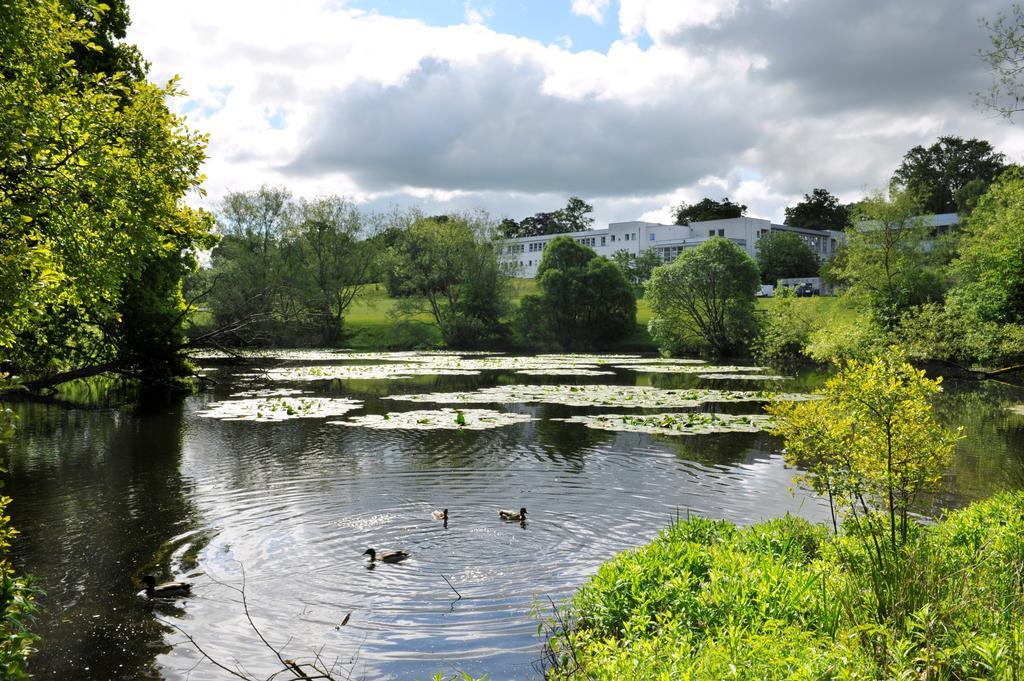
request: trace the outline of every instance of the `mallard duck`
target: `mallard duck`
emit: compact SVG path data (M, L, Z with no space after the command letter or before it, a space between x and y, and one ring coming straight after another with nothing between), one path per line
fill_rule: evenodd
M444 511L434 510L432 513L432 518L436 520L443 520L448 521L448 508L442 510Z
M372 548L368 548L363 555L369 555L371 563L376 562L394 563L402 561L410 556L407 552L399 550L378 552Z
M526 507L522 507L518 512L503 509L498 511L501 519L509 521L525 521L527 513Z
M192 584L185 582L168 582L157 585L156 578L152 575L144 575L142 581L146 587L145 592L148 598L175 598L190 595L191 588Z

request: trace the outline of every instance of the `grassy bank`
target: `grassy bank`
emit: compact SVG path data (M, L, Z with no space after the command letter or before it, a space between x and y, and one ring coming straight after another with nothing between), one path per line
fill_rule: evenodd
M1024 492L995 497L954 513L931 527L915 526L916 536L902 554L899 578L891 586L903 606L897 615L879 617L859 543L844 535L832 536L827 528L789 517L741 529L727 522L695 518L673 524L649 545L615 556L572 598L565 613L569 629L551 639L557 665L548 674L554 679L891 679L1020 679L1024 673Z

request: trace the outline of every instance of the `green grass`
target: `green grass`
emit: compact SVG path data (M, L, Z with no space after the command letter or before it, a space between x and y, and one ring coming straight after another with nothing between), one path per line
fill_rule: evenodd
M859 543L846 535L832 536L826 528L789 516L743 529L726 522L698 518L674 523L649 545L617 555L577 592L560 618L569 630L557 629L550 643L556 664L548 676L554 679L881 679L1019 679L1024 671L1024 492L995 497L954 513L934 526L920 527L905 554L901 582L892 586L907 596L907 610L882 622L877 618L867 582L870 572L858 557Z

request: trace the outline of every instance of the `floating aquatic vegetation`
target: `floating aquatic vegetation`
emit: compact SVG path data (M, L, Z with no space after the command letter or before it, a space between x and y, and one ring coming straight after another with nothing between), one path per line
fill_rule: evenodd
M376 429L447 430L483 430L535 420L532 415L483 409L469 409L463 410L447 408L433 410L417 410L401 412L390 412L385 415L369 415L354 417L344 421L334 421L328 422L338 425Z
M271 397L292 397L304 394L308 394L308 392L303 390L288 388L278 388L276 389L258 389L241 391L232 394L231 398L258 397L266 398Z
M767 429L773 418L766 415L741 415L702 413L663 413L652 415L623 415L619 414L581 415L556 420L573 423L580 423L591 429L673 435L689 435L734 432L756 432Z
M362 407L362 401L345 398L296 397L292 398L276 397L227 400L211 403L205 410L197 412L199 416L224 420L241 420L265 422L273 422L299 418L321 418L342 416L349 412Z
M639 372L648 373L713 373L717 374L734 373L759 372L767 371L767 367L725 365L721 366L712 365L680 364L616 364L616 368L628 369Z
M698 374L698 378L713 380L756 380L765 381L792 380L793 377L777 375L752 374L730 373L713 373L703 374Z
M522 369L514 372L519 375L542 376L591 376L614 375L613 371L603 371L595 369L583 368L567 368Z
M459 392L391 395L383 398L399 401L438 403L443 404L476 404L547 403L586 407L599 406L642 408L690 408L711 402L765 402L773 400L792 401L815 399L811 394L775 394L764 391L736 391L701 389L663 389L646 386L587 385L501 385L470 392Z
M431 366L414 363L397 364L351 365L313 365L271 368L264 373L269 380L291 381L394 379L402 379L425 375L476 375L480 371L438 366Z

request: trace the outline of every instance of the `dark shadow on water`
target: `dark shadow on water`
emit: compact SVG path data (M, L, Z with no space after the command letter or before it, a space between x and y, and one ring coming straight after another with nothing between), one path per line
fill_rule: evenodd
M160 679L154 660L157 654L166 651L163 632L152 613L181 610L172 603L154 603L137 595L142 586L135 580L147 569L164 579L181 556L195 552L194 544L203 538L186 535L192 529L194 512L185 498L188 485L179 474L183 417L179 407L165 407L157 414L151 408L144 422L135 416L111 410L69 410L52 405L18 405L23 429L5 453L10 469L6 491L14 500L11 506L12 523L22 532L14 547L16 565L32 573L45 593L38 599L43 610L34 629L42 638L38 653L33 656L31 670L38 679ZM169 543L167 537L186 537Z

